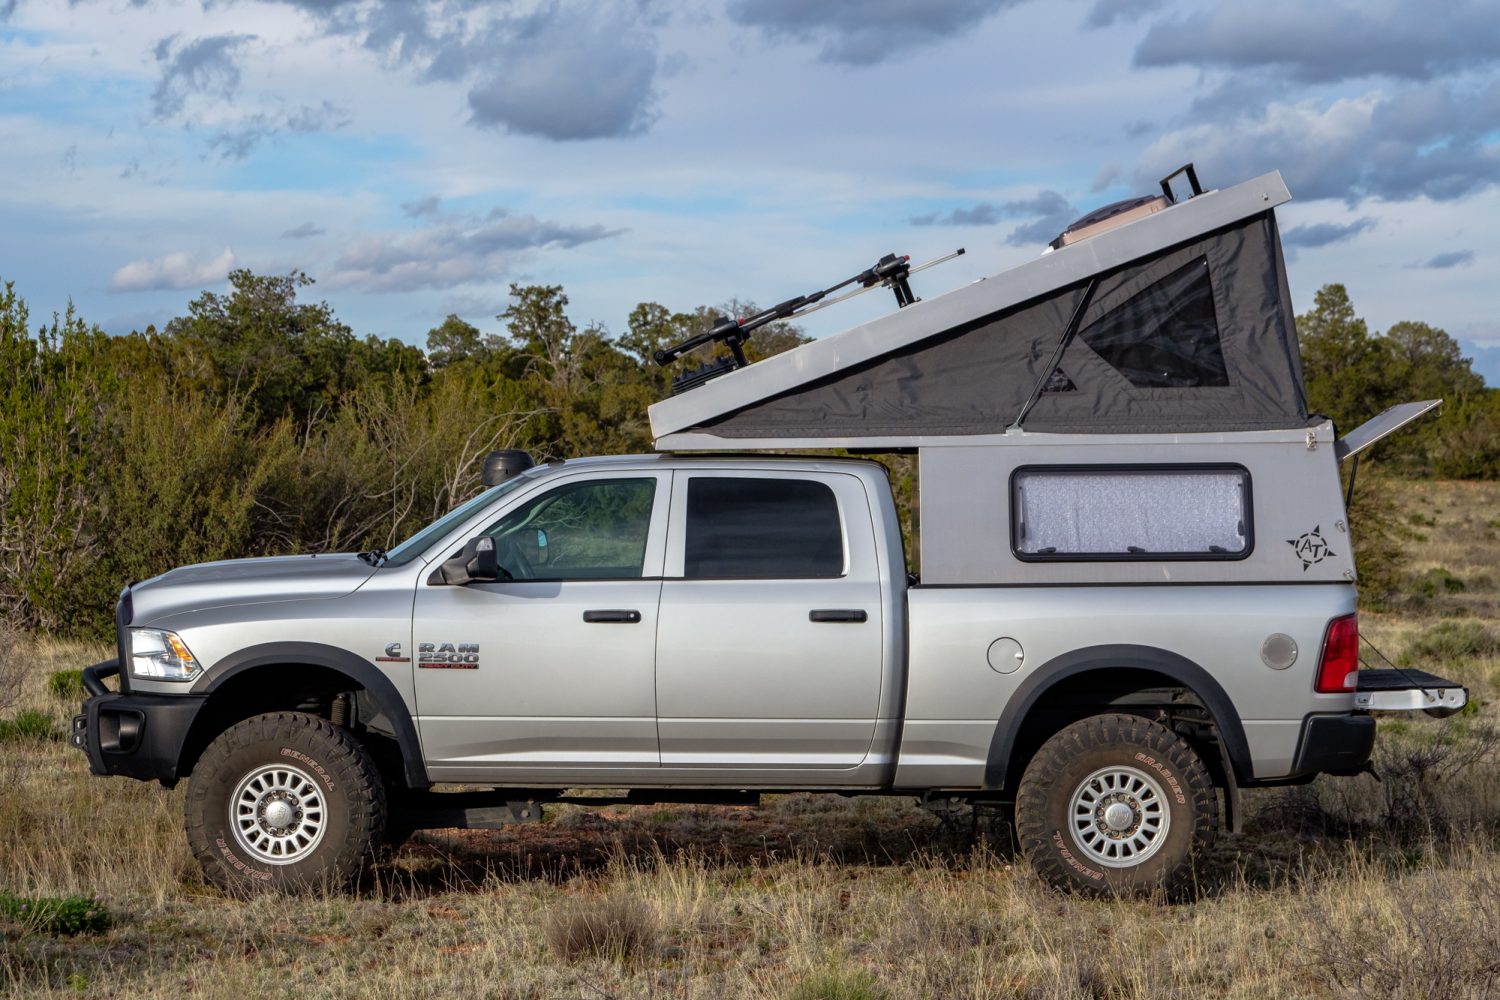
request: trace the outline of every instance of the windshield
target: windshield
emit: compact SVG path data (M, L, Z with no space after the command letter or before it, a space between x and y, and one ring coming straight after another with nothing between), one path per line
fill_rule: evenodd
M473 514L524 483L531 481L531 477L524 474L514 477L478 495L460 506L389 551L384 564L395 566L403 565L411 561Z

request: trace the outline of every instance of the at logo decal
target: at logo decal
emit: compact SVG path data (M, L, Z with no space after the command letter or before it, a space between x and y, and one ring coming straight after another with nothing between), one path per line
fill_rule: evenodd
M1304 572L1311 566L1335 555L1328 546L1321 534L1321 526L1316 526L1311 532L1305 533L1295 539L1288 539L1288 544L1292 546L1296 555L1301 561Z

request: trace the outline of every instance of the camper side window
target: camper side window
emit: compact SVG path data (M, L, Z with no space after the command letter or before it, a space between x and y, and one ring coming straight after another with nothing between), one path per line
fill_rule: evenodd
M1079 338L1135 386L1156 388L1221 387L1230 384L1220 341L1207 260L1199 257L1132 296L1080 331Z
M1011 477L1012 548L1022 561L1078 561L1243 559L1253 546L1250 474L1238 465L1147 465L1143 466L1070 466L1024 467L1016 470Z

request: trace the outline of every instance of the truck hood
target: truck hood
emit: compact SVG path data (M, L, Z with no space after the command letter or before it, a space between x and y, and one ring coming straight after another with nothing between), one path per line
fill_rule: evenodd
M377 569L351 553L227 560L181 567L132 586L132 623L147 626L157 619L187 611L273 601L327 599L344 596L361 586Z

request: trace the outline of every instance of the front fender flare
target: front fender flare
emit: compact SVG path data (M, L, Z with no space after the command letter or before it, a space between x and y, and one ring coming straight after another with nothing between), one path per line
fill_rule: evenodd
M345 649L321 643L278 641L247 647L222 658L193 685L192 693L210 695L230 679L249 670L272 665L302 664L327 668L348 677L354 684L364 689L370 699L391 723L402 756L406 782L411 788L424 788L430 785L416 728L406 702L390 679L370 662Z
M1210 714L1236 776L1244 782L1253 776L1248 745L1242 724L1231 700L1215 679L1202 667L1181 655L1155 647L1126 644L1113 644L1081 648L1058 656L1037 668L1018 688L1009 701L997 725L986 760L984 783L986 789L1004 788L1016 737L1030 712L1046 693L1059 683L1088 671L1116 668L1135 668L1159 673L1186 687L1199 697Z

